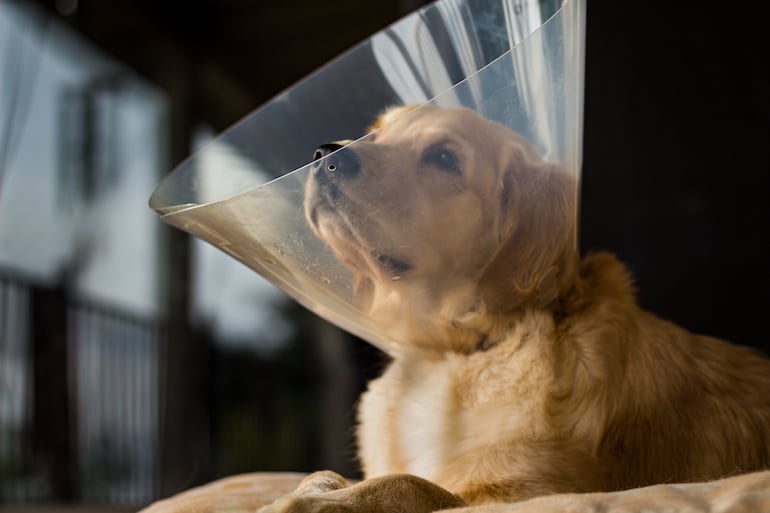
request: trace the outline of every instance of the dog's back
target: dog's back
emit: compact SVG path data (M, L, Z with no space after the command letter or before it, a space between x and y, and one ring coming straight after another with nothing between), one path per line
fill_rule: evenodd
M597 255L584 261L581 272L584 306L580 307L569 336L562 340L574 349L575 366L572 377L572 383L584 383L574 393L597 398L597 407L607 415L597 426L596 450L609 465L611 489L624 488L662 482L691 481L722 477L728 474L770 467L770 362L753 350L708 337L696 335L638 308L626 272L618 262L608 255ZM601 362L602 369L596 369L592 363ZM567 415L581 415L576 411Z

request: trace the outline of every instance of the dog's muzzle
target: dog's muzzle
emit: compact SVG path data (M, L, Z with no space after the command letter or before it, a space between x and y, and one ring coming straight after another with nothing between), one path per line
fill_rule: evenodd
M359 174L361 170L361 162L352 150L337 151L345 147L337 143L328 143L320 146L314 151L313 166L313 173L316 179L320 182L340 180L353 178Z

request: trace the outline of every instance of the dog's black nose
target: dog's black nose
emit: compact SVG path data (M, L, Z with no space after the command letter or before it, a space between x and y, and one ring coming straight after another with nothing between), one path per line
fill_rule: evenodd
M320 146L314 151L314 160L315 166L313 171L316 177L332 179L335 177L346 178L352 178L359 174L361 167L359 159L352 150L345 150L332 155L331 154L344 147L336 143L328 143Z
M342 148L343 146L339 144L335 143L328 143L320 146L315 150L314 155L313 161L317 161L325 156L330 154L337 150Z

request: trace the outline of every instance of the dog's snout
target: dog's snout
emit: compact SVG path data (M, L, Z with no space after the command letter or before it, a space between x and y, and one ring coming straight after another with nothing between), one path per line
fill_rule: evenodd
M335 143L327 143L321 145L315 150L314 155L313 161L315 162L324 157L343 147L342 145Z
M335 177L346 178L352 178L359 174L361 167L360 161L353 150L348 150L336 152L345 146L335 143L328 143L320 146L314 151L314 160L315 166L313 171L317 178L331 178Z

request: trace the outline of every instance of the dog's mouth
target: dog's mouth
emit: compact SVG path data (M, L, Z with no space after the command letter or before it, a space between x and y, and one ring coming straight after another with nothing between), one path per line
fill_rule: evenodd
M379 247L377 243L365 234L372 232L372 226L366 227L355 221L356 217L353 205L346 202L347 198L343 192L337 185L328 182L323 184L319 184L314 194L308 198L310 205L308 216L310 222L319 234L324 233L321 237L334 246L338 239L344 239L346 244L351 244L361 249L368 247ZM413 270L413 265L407 260L387 249L376 249L367 251L373 266L394 281L399 280ZM322 223L326 228L333 227L327 232L321 228ZM366 249L363 254L367 254Z
M394 280L400 279L412 269L412 265L406 261L383 252L377 251L372 251L371 254L378 266Z

